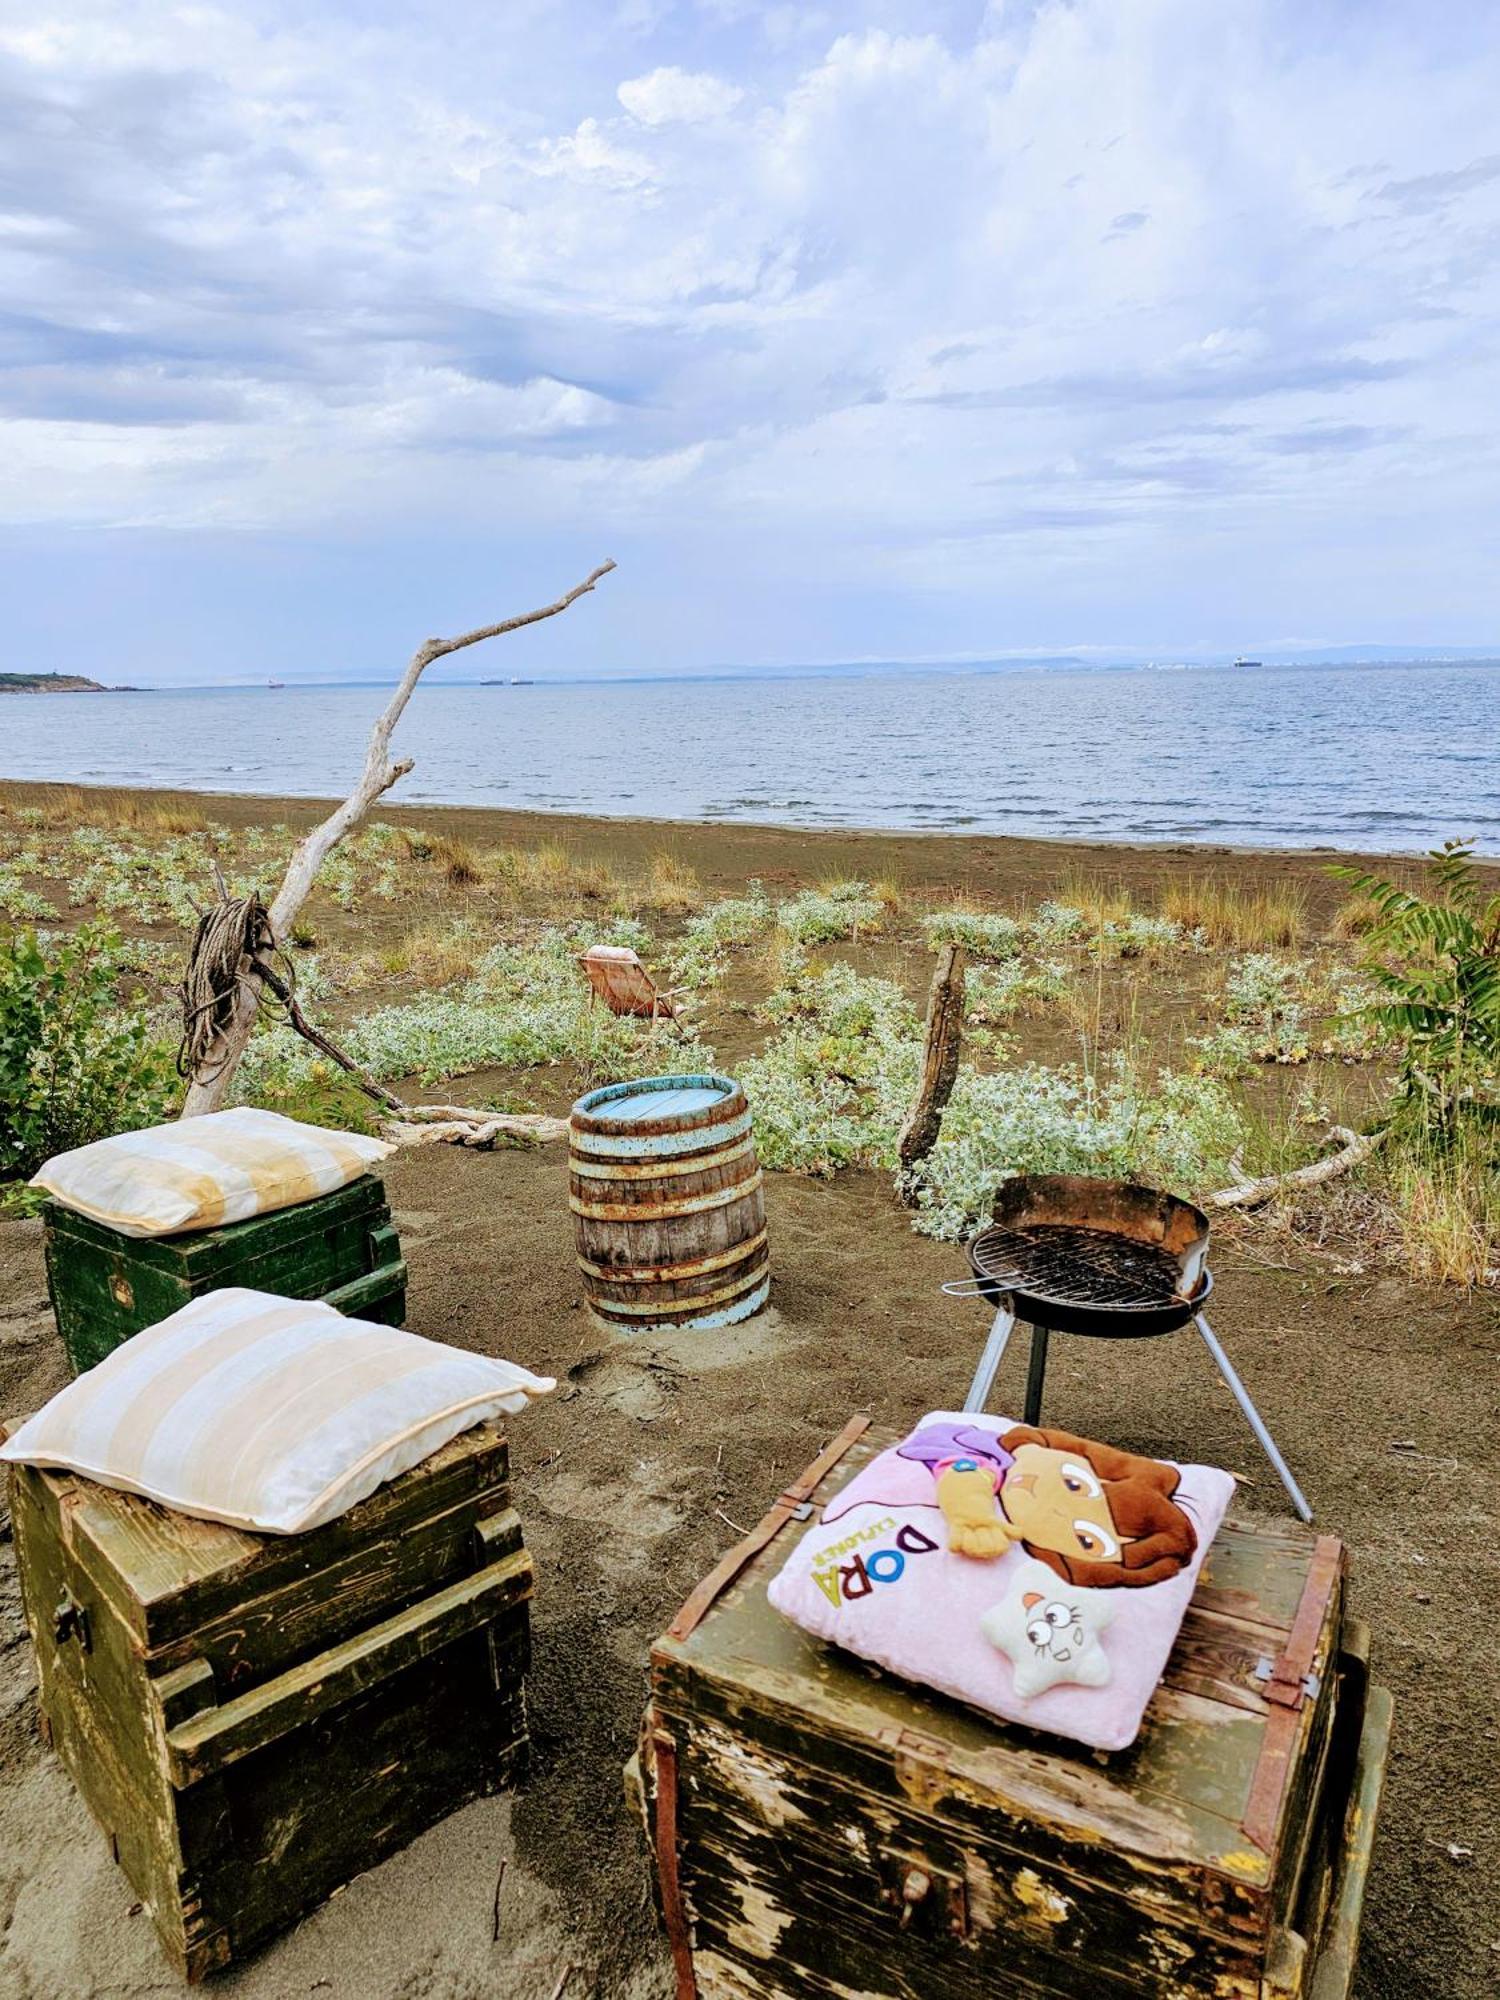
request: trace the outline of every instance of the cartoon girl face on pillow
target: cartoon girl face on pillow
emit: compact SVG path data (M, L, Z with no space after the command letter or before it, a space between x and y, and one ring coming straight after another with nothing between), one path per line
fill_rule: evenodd
M1072 1583L1094 1588L1149 1585L1176 1574L1191 1560L1198 1538L1190 1518L1172 1497L1181 1481L1175 1468L1062 1432L1015 1426L1001 1437L1001 1445L1014 1459L998 1487L997 1498L1002 1513L1020 1537L1027 1552Z

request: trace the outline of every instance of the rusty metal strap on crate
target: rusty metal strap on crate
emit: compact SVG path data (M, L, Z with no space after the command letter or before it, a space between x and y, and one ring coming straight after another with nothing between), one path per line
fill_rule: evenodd
M679 1640L688 1638L717 1599L811 1497L822 1480L864 1434L872 1420L869 1413L861 1413L853 1417L819 1457L783 1493L755 1528L720 1560L687 1599L667 1629L668 1636Z
M676 1745L670 1734L662 1728L654 1713L650 1734L655 1766L655 1846L662 1910L675 1970L677 2000L698 2000L692 1943L678 1869L677 1826L678 1783Z
M1308 1697L1306 1682L1311 1672L1330 1597L1343 1565L1343 1548L1337 1536L1318 1536L1301 1596L1285 1647L1274 1663L1263 1692L1269 1706L1263 1740L1241 1826L1247 1837L1266 1854L1272 1852L1293 1758L1301 1732L1300 1713Z

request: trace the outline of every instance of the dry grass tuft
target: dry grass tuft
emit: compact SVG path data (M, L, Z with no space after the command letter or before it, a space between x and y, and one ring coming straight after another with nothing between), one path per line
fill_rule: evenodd
M1130 891L1122 883L1106 881L1098 877L1070 874L1057 892L1056 900L1083 913L1093 930L1102 932L1108 924L1125 922L1135 913Z
M881 878L870 885L870 896L881 904L887 920L894 920L902 914L906 904L906 894L900 881L891 875Z
M1392 1157L1389 1182L1399 1211L1406 1265L1415 1278L1473 1286L1495 1282L1500 1264L1500 1189L1491 1164L1477 1145L1470 1144L1443 1155L1403 1149Z
M652 857L647 878L628 898L634 907L664 917L684 917L694 913L703 905L704 897L696 871L678 856L665 849Z
M621 885L611 870L596 861L577 858L561 842L548 842L535 849L504 848L486 857L486 874L517 897L537 901L550 912L563 911L586 902L612 902L620 895Z
M41 789L23 802L38 811L48 826L116 828L157 835L182 835L206 830L211 823L202 809L192 802L166 794L118 792L79 786L59 786ZM12 797L5 799L6 806L13 811L24 801Z
M1307 892L1296 885L1281 884L1259 889L1245 888L1213 876L1167 884L1160 898L1160 912L1191 930L1201 930L1211 944L1242 949L1268 949L1290 947L1300 942L1307 932Z
M447 885L455 890L481 886L485 879L484 863L475 848L468 842L448 834L436 834L431 841L431 864L442 869Z
M1380 914L1378 906L1369 896L1355 895L1346 899L1334 913L1329 929L1330 937L1337 940L1350 940L1364 937L1372 929Z
M414 926L397 939L353 960L343 983L354 991L390 978L411 979L419 988L437 989L471 975L482 948L473 931L466 923L446 928L429 924Z

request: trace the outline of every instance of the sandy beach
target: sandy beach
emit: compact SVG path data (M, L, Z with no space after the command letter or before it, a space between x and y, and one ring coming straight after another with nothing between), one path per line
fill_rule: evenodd
M254 2000L306 1993L338 2000L551 2000L568 1968L567 1995L653 2000L672 1991L641 1842L619 1782L640 1718L648 1644L697 1580L857 1407L890 1424L962 1396L986 1325L983 1309L939 1292L964 1266L961 1249L914 1233L884 1174L768 1175L773 1305L743 1329L630 1340L606 1334L582 1306L566 1208L564 1148L525 1152L464 1153L437 1146L397 1155L386 1176L412 1275L408 1322L415 1330L559 1376L560 1392L514 1425L517 1502L537 1565L532 1774L519 1794L470 1807L367 1876L218 1987ZM1368 1252L1353 1199L1316 1214L1216 1224L1217 1328L1313 1501L1320 1526L1350 1546L1353 1608L1373 1626L1375 1675L1396 1693L1397 1729L1355 1988L1360 2000L1480 2000L1500 1968L1500 1825L1489 1746L1500 1723L1500 1661L1485 1640L1484 1608L1495 1594L1494 1396L1500 1328L1494 1291L1418 1282ZM1214 880L1299 894L1310 941L1324 935L1346 895L1319 855L656 823L388 806L379 817L483 849L561 848L572 866L632 878L668 855L712 897L739 893L752 876L783 894L835 877L890 882L912 901L1031 905L1081 878L1107 880L1148 908L1170 884ZM32 1672L7 1537L0 1556L0 1988L4 2000L125 2000L178 1990L125 1880L34 1725ZM1276 1483L1201 1347L1185 1334L1116 1351L1059 1338L1048 1386L1051 1419L1153 1454L1204 1459L1243 1476L1239 1510L1251 1519L1280 1512ZM45 1292L39 1222L0 1220L0 1415L33 1410L67 1379ZM1166 1047L1205 1016L1208 966L1121 966L1101 975L1095 1022L1144 1013ZM319 943L369 946L433 916L427 901L408 887L377 911L317 907ZM702 1021L703 1036L731 1068L764 1039L749 976L727 982ZM842 955L922 995L932 958L907 920ZM314 803L205 797L181 808L230 829L312 823ZM1020 1054L1059 1060L1079 1030L1043 1011L1014 1025ZM564 1065L526 1073L527 1102L563 1112L581 1083ZM1326 1064L1344 1103L1370 1102L1380 1071ZM991 1407L1017 1409L1025 1360L1008 1357ZM479 889L453 895L474 924L501 921ZM47 803L44 788L7 785L5 810ZM493 1898L503 1862L499 1939L492 1941ZM518 1083L509 1075L469 1079L468 1090ZM1268 1072L1268 1102L1294 1073Z

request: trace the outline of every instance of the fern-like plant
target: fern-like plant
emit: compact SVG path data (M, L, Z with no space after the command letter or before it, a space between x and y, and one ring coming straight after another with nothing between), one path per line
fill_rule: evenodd
M1493 1115L1500 1107L1500 893L1489 892L1473 856L1473 840L1451 840L1428 856L1432 895L1424 897L1369 872L1341 864L1330 870L1368 899L1375 912L1365 937L1372 954L1368 969L1382 996L1363 1012L1380 1024L1401 1054L1397 1109L1451 1137L1466 1116Z

